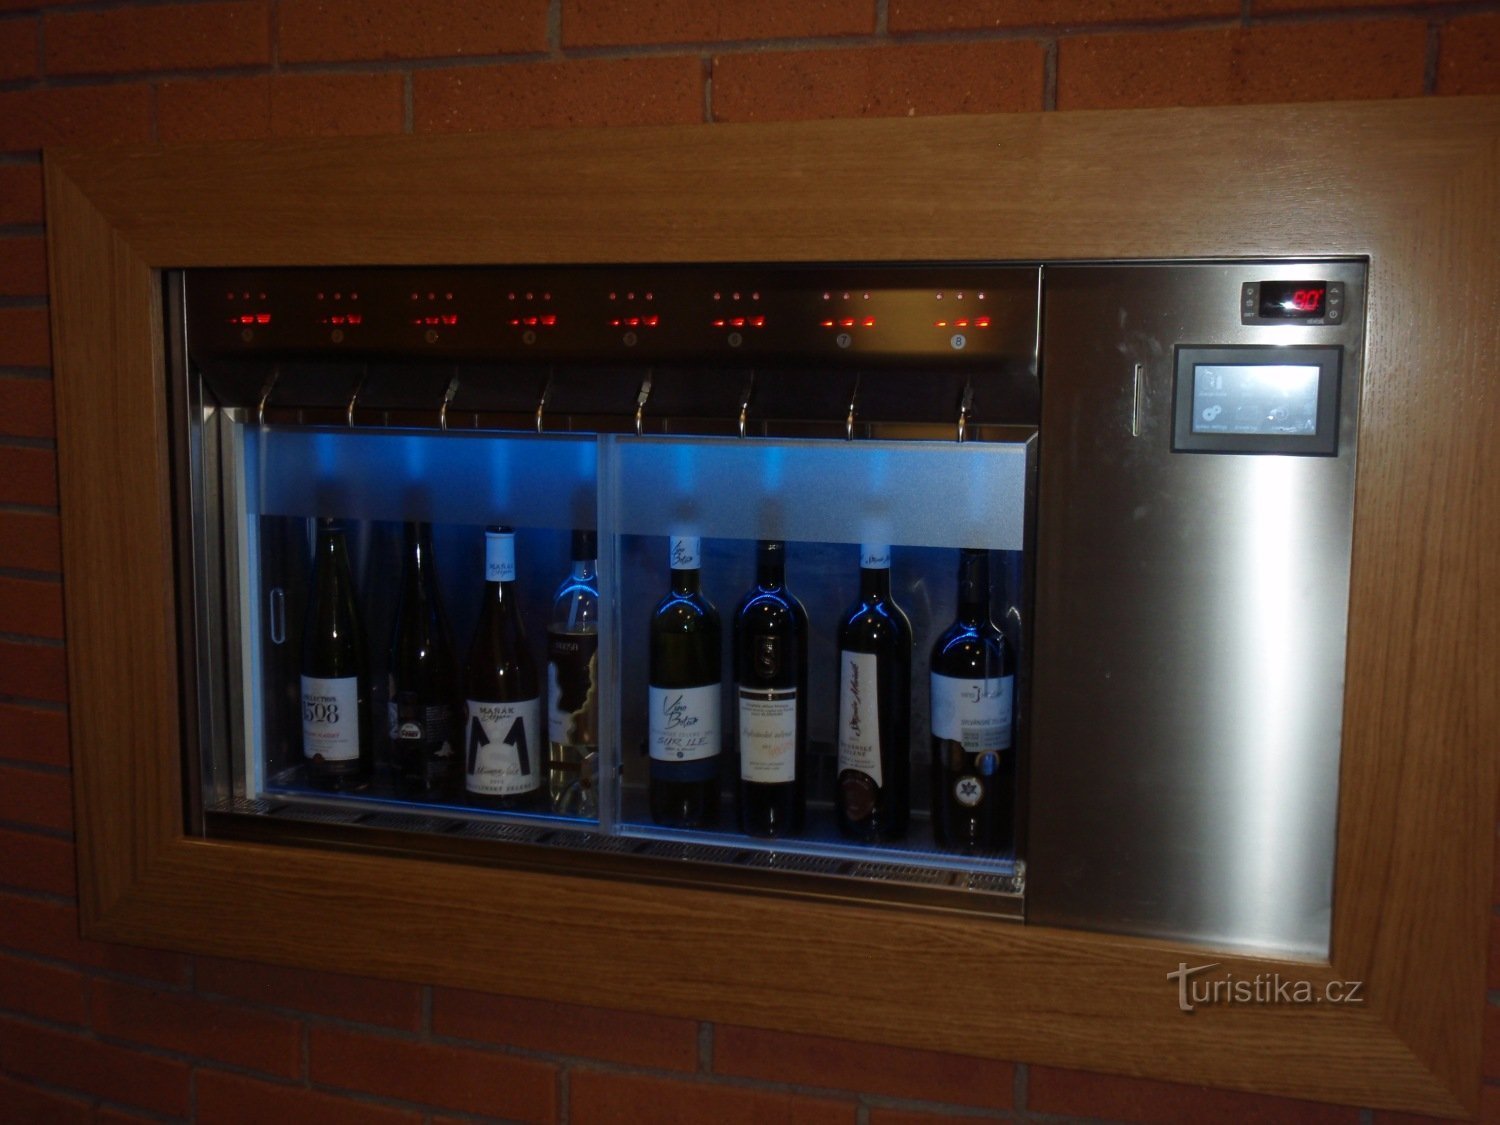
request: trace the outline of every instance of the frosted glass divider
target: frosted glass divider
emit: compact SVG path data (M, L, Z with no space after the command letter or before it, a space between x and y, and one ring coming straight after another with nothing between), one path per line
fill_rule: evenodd
M373 520L407 520L478 525L498 523L563 530L594 526L598 446L593 435L543 435L306 428L266 426L259 429L261 461L259 512L265 515L302 516L324 515Z
M602 436L601 457L619 487L612 522L616 533L626 535L692 534L705 537L858 543L862 542L1014 550L1023 549L1027 460L1025 443L911 442Z
M606 836L617 834L622 818L621 792L623 777L621 745L621 679L619 646L621 601L619 576L620 556L618 532L616 523L620 486L615 461L601 456L598 461L597 490L597 573L600 598L597 685L598 710L596 732L599 740L596 778L599 831Z

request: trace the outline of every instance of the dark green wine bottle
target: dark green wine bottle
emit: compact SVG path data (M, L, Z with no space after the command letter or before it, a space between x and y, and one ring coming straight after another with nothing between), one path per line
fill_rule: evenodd
M843 615L838 632L839 657L837 822L844 836L863 841L889 841L905 835L909 820L911 628L907 617L892 599L889 546L863 543L861 551L859 600Z
M935 642L931 655L930 701L932 772L932 825L938 844L970 851L1004 851L1013 848L1016 768L1012 737L1012 712L1015 663L1011 650L990 616L989 556L986 551L966 549L960 552L957 619Z
M649 688L650 810L655 823L676 827L712 826L718 818L721 750L721 628L718 612L700 591L700 539L674 536L669 539L671 589L656 608L650 621Z
M537 672L522 622L516 585L515 536L511 528L495 527L486 530L486 579L483 606L465 672L466 710L464 734L466 799L472 804L495 809L536 810L546 765L545 739L540 724L541 712Z
M300 670L303 751L308 778L314 786L334 791L349 791L367 787L373 771L373 750L368 711L368 658L344 529L333 519L318 520L312 590L306 616Z
M390 654L388 718L393 764L398 785L405 795L440 799L455 795L460 758L457 716L460 696L451 641L436 579L430 524L407 522L403 531L403 568Z
M798 833L803 825L805 804L807 725L807 615L802 605L785 587L785 544L779 541L761 541L757 548L757 576L755 586L743 597L733 620L733 641L739 761L738 814L740 830L750 835L775 837Z

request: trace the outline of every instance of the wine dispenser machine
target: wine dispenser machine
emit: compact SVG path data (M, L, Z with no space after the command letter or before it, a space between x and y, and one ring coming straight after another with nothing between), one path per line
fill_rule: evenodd
M771 894L873 900L1316 959L1328 954L1366 270L1362 260L1210 262L235 269L180 270L165 277L185 708L185 819L192 834L653 882L695 883Z

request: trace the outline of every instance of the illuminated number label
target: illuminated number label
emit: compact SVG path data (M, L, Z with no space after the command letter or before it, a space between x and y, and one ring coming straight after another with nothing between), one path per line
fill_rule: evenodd
M1317 311L1320 307L1326 290L1319 288L1310 288L1296 291L1293 296L1293 304L1298 310L1312 312Z

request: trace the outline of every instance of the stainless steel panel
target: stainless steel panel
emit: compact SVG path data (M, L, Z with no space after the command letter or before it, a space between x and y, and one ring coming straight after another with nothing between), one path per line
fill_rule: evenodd
M1361 379L1365 268L1347 262L1048 267L1044 319L1030 786L1028 917L1037 921L1320 958L1328 952L1352 516L1356 410ZM1337 457L1172 452L1173 348L1177 345L1342 345L1344 350ZM1348 316L1338 326L1240 325L1241 283L1302 277L1345 282Z

